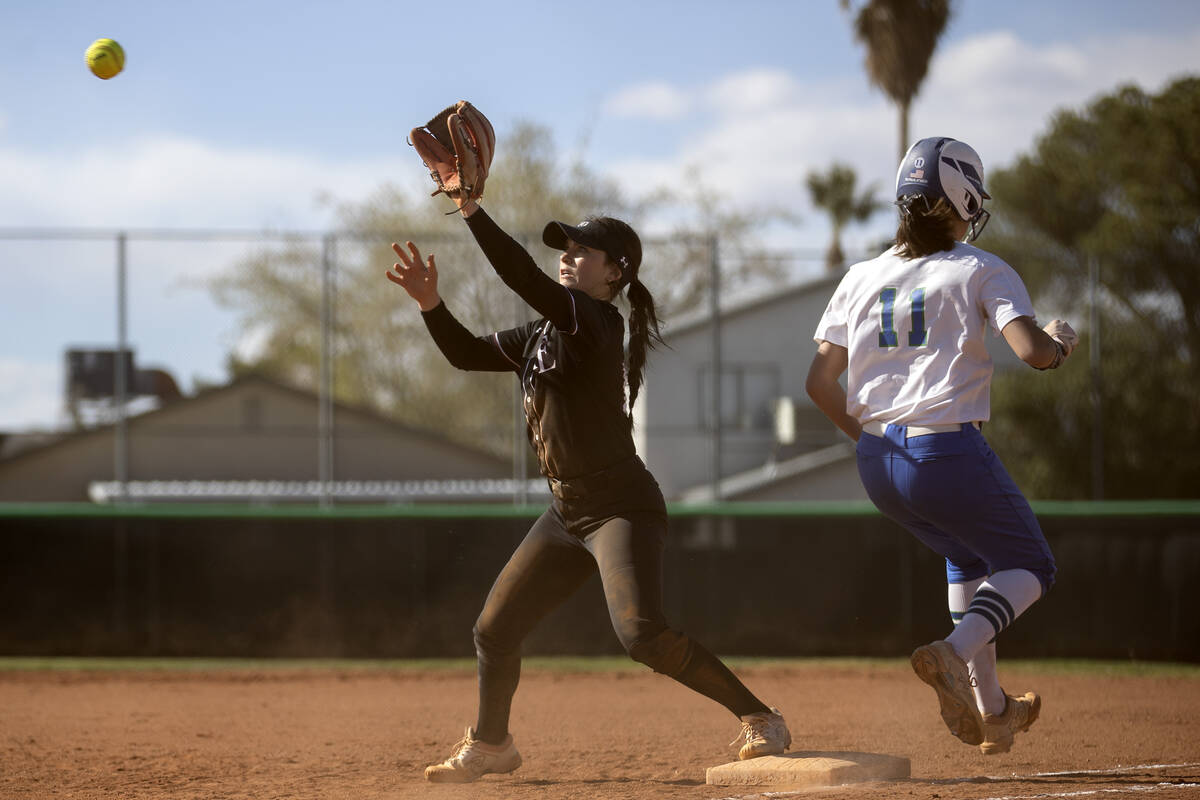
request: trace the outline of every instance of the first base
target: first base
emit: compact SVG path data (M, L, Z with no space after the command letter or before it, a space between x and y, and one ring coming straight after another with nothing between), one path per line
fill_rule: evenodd
M910 774L910 761L906 758L877 754L853 752L824 752L808 751L776 756L767 756L710 767L706 771L706 783L712 785L795 787L831 786L869 781L908 778Z

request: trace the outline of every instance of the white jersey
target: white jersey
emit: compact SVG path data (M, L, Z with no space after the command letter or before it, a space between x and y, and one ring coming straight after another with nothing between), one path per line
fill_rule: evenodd
M850 268L835 291L819 323L814 339L848 348L847 412L861 422L876 421L901 425L934 425L988 420L990 413L990 382L994 367L985 346L986 325L997 334L1018 316L1035 317L1029 294L1018 274L1001 258L959 241L951 250L909 260L899 258L894 249Z

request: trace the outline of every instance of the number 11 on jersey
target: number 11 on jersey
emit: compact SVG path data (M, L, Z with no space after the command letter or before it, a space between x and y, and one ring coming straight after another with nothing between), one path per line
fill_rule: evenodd
M880 292L880 302L882 306L879 340L879 347L895 347L900 344L894 321L895 303L898 290L893 287L887 287ZM912 291L910 297L911 306L910 315L912 327L908 334L908 345L914 347L926 345L927 333L925 318L925 288L919 288Z

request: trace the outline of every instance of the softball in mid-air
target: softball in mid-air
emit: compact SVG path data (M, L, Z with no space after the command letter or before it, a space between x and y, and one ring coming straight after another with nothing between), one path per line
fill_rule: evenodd
M92 43L86 52L86 63L93 74L102 79L109 79L120 73L124 67L125 57L123 49L116 41L106 38L101 38Z

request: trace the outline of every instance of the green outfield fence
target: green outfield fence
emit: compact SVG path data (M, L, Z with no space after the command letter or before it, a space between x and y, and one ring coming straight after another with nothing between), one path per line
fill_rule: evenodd
M303 507L299 506L0 504L0 656L57 656L390 658L471 656L471 625L497 572L542 507L512 505ZM897 656L948 632L943 562L867 503L743 503L671 506L672 527L665 568L665 605L670 622L721 654L765 656ZM1060 570L1055 588L1000 638L1006 656L1200 660L1200 501L1034 503ZM619 653L596 578L537 627L525 649L531 655L600 655Z

